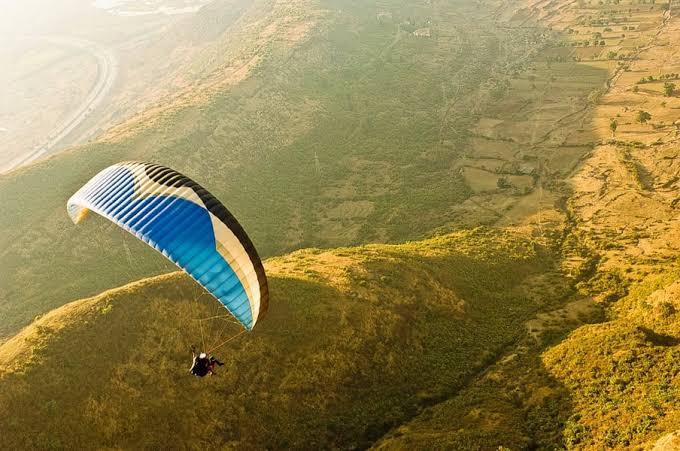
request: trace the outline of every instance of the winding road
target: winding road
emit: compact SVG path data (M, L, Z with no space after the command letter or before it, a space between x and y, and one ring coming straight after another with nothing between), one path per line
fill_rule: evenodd
M23 38L29 40L35 40L61 46L73 47L90 54L96 59L98 71L97 80L83 102L71 113L65 116L63 121L51 131L46 141L35 147L27 154L16 158L0 168L0 173L8 172L16 168L33 162L49 154L57 149L64 139L68 136L88 117L90 113L100 105L109 93L118 75L118 64L117 59L113 51L104 48L94 42L76 38L57 36L32 36Z

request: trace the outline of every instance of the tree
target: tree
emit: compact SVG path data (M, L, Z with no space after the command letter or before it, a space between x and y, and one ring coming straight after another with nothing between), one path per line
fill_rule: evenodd
M497 186L499 189L503 189L512 187L512 184L508 181L507 177L501 176L503 177L499 177L497 181Z
M652 118L651 114L645 111L641 110L639 110L636 117L636 121L642 124L644 124L648 122Z
M610 120L610 126L609 124L610 130L612 131L612 135L614 138L617 128L618 128L618 124L615 118Z
M676 86L674 83L669 82L665 82L664 85L664 95L667 97L671 97L673 94L675 90Z

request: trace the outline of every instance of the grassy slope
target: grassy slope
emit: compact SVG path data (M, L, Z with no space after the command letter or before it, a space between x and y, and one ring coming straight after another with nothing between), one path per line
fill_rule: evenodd
M499 445L515 449L551 449L558 445L568 449L626 449L651 446L659 437L680 428L680 411L676 403L680 387L679 340L680 282L678 270L670 268L630 287L630 293L608 309L609 319L587 312L577 321L564 320L568 308L557 310L555 318L563 317L538 343L528 336L466 388L446 401L426 410L413 420L393 430L379 442L378 450L433 447L447 449L496 449ZM576 328L582 322L597 322Z
M201 339L195 318L212 314L214 303L180 272L136 283L64 306L42 317L0 347L0 445L6 448L24 447L167 446L195 438L195 446L257 448L363 447L423 408L454 393L524 331L520 325L542 305L529 291L541 283L555 287L563 282L535 277L555 262L532 242L498 231L478 230L400 245L374 245L329 251L305 250L267 261L272 295L271 312L254 333L233 340L217 353L227 362L218 376L199 381L187 374L188 344ZM210 342L222 324L208 322L204 333ZM32 362L18 369L17 358Z
M167 271L168 266L138 244L116 232L101 233L101 222L74 229L65 215L64 204L70 195L96 171L114 162L127 159L149 160L175 167L198 180L227 204L249 231L262 254L272 255L307 246L334 246L373 241L395 241L420 237L455 218L448 208L464 200L470 193L458 171L450 168L464 142L470 110L455 111L455 120L443 120L441 116L452 108L439 92L456 93L454 104L478 87L490 72L499 53L496 36L487 33L486 12L460 4L432 6L394 0L377 5L340 1L321 2L305 11L284 9L256 24L238 42L243 62L254 53L260 58L244 80L198 99L182 98L180 107L161 108L158 113L127 124L106 142L92 144L0 178L0 274L0 336L14 332L36 315L76 297L85 297L141 277ZM409 17L420 25L430 16L438 23L438 40L419 39L400 31L397 24ZM376 18L376 11L391 11L393 19L381 24ZM276 22L281 32L267 39L267 24ZM292 36L298 28L306 32L301 36ZM475 22L474 32L465 28ZM120 244L125 240L131 254Z

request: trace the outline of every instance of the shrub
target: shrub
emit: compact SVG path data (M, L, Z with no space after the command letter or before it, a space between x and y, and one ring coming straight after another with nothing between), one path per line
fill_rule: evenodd
M639 110L636 116L636 121L642 124L644 124L648 122L652 118L651 114L645 111L641 110Z
M664 95L667 97L671 97L673 94L675 90L676 86L674 83L670 82L666 82L665 81L663 91L664 89Z

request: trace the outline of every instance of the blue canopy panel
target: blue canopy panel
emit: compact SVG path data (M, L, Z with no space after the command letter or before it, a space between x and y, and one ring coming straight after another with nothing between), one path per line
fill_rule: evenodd
M125 162L108 167L96 175L70 198L66 208L74 223L80 222L89 210L96 212L127 230L160 252L189 274L218 300L245 328L252 330L268 309L268 288L263 266L252 243L236 220L221 203L195 182L172 169L149 163Z

